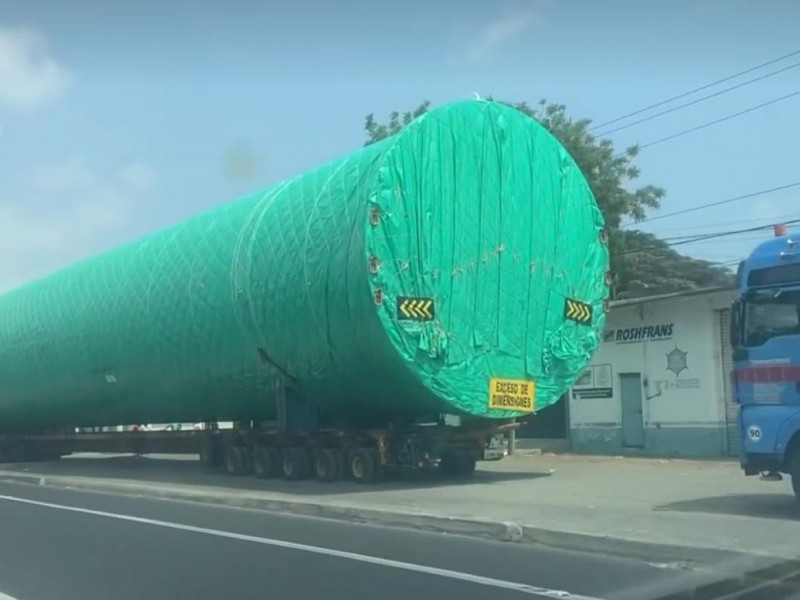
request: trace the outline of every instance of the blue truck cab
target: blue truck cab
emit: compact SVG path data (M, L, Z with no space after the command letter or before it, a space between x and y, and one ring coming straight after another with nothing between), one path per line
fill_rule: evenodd
M739 406L739 423L742 438L741 465L747 476L767 472L791 475L795 496L800 503L800 232L788 233L784 226L775 226L775 238L759 245L739 267L737 274L737 298L731 310L731 338L734 368L732 375L735 398Z

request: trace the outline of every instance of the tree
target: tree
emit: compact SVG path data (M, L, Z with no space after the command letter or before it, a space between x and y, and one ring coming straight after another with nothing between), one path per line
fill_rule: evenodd
M525 103L507 103L537 120L555 136L570 153L586 177L606 221L610 236L611 268L615 276L617 294L633 293L629 286L648 291L643 295L702 287L720 282L728 283L732 277L728 271L709 262L684 257L656 238L643 233L626 231L621 228L626 218L638 222L645 218L648 209L658 208L666 191L651 184L632 189L632 185L641 175L635 162L639 147L633 145L620 153L616 152L612 140L599 139L589 132L591 121L587 119L576 120L568 116L565 105L542 100L535 108ZM405 113L393 112L386 123L379 123L373 114L367 115L365 122L366 146L397 133L417 117L427 112L431 103L426 100L414 110ZM676 270L668 276L660 269L652 271L653 263L660 261Z
M619 299L641 297L718 286L733 285L735 275L727 268L709 261L696 259L678 253L663 240L658 239L655 235L639 231L620 230L611 239L610 250L617 266L615 288L615 297Z

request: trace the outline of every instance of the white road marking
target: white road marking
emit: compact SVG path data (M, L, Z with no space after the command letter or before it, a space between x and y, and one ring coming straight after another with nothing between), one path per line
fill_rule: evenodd
M39 501L14 496L0 495L1 500L102 517L189 532L311 553L437 576L491 587L516 591L521 593L565 600L602 600L598 598L573 594L563 591L539 587L446 569L411 563L322 547L207 528L166 521ZM1 594L0 600L5 600Z

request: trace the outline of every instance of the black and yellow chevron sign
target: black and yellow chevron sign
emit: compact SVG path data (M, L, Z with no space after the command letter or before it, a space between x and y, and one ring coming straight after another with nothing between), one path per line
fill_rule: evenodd
M397 302L397 315L399 320L432 321L435 316L435 309L433 299L420 297L398 297Z
M565 318L580 324L590 324L592 321L593 309L591 305L575 300L567 298L565 302L564 314Z

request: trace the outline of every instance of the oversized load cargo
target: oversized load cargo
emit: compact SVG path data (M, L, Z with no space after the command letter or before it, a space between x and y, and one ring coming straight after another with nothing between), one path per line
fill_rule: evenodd
M446 105L420 117L399 134L303 174L0 296L0 432L11 432L88 425L273 419L276 381L282 381L324 415L448 413L486 417L512 417L556 402L590 360L603 325L608 257L601 214L583 175L562 145L536 121L504 104L474 100Z

